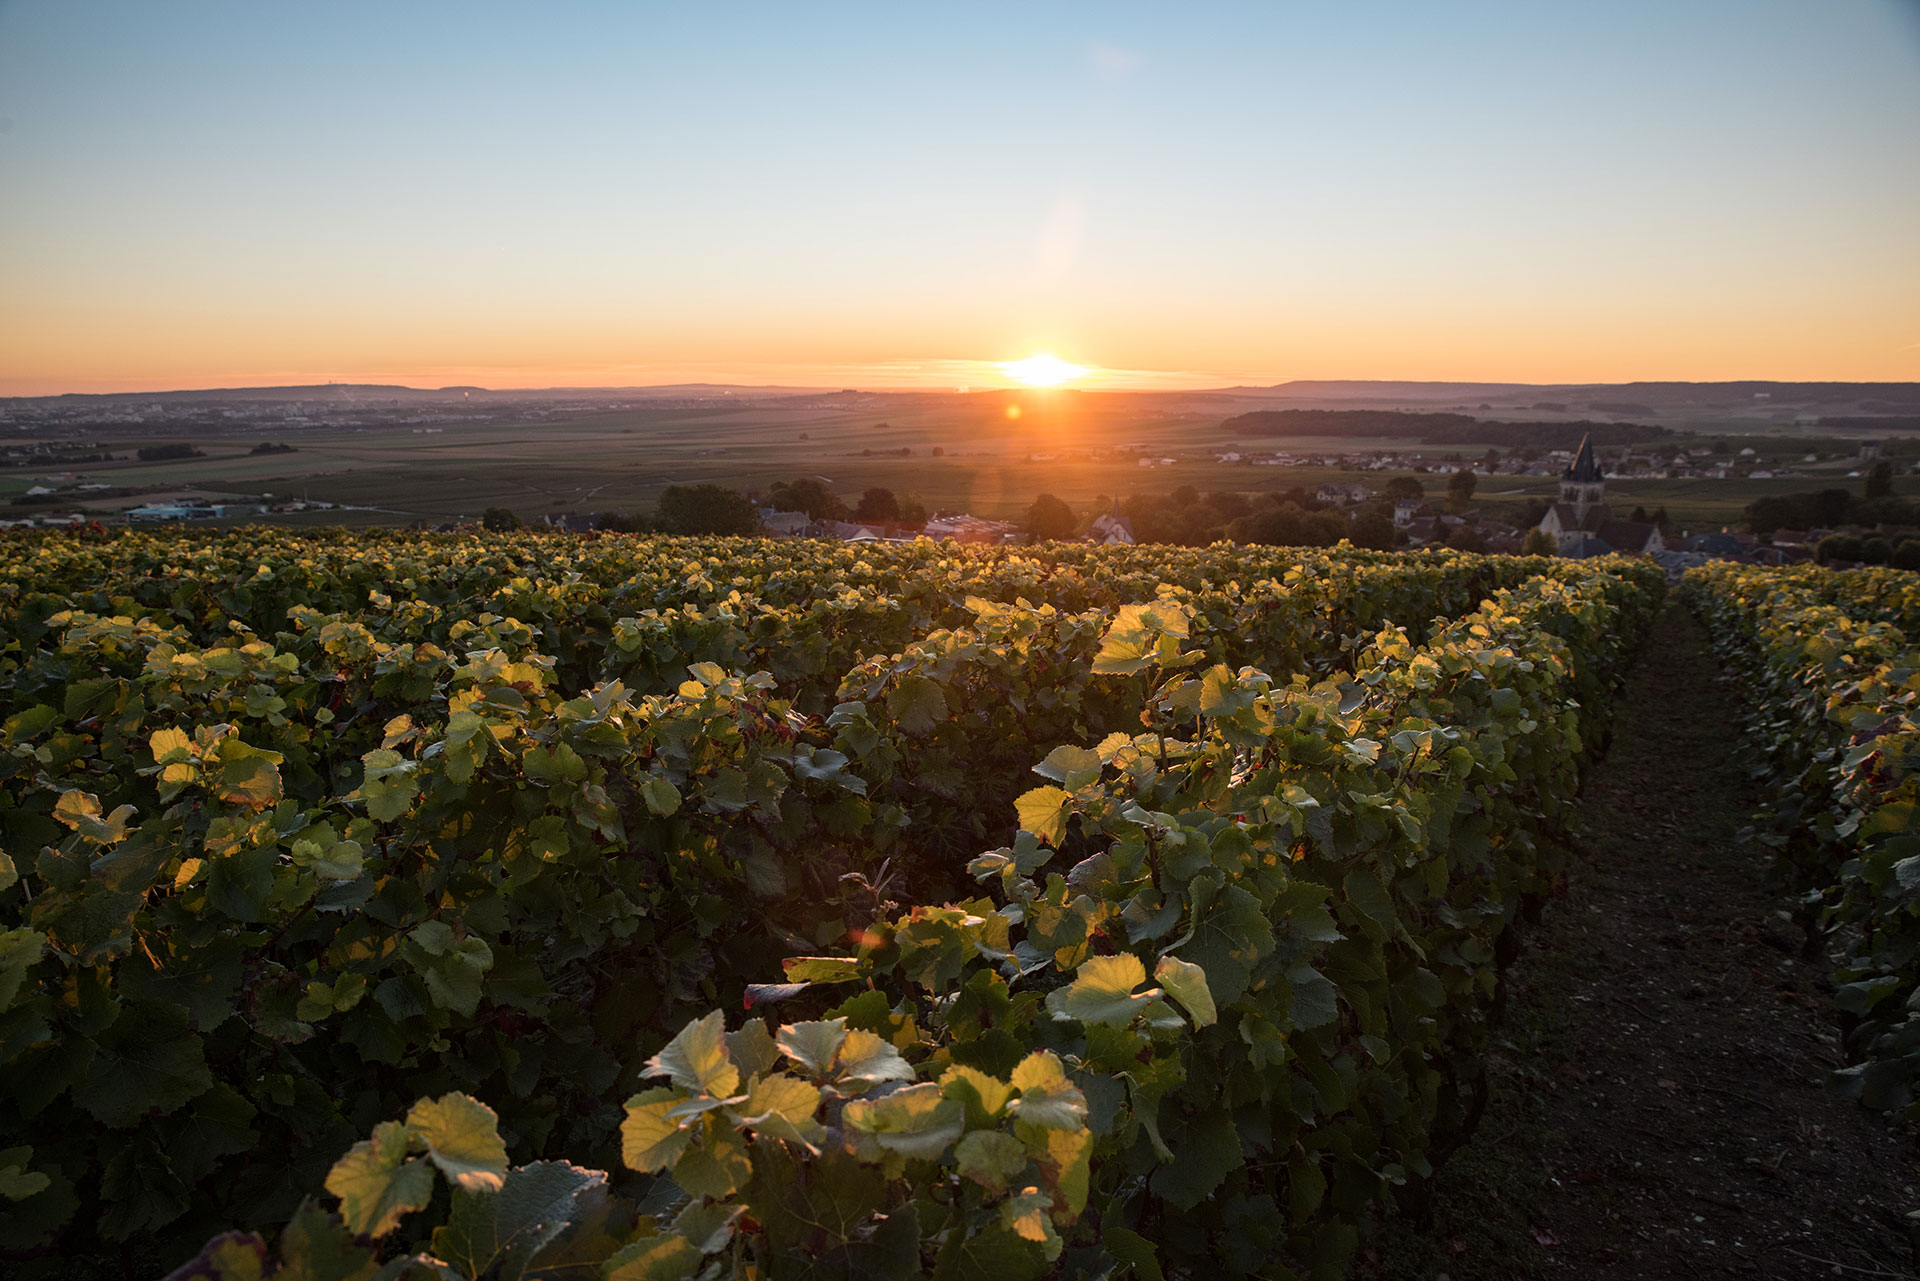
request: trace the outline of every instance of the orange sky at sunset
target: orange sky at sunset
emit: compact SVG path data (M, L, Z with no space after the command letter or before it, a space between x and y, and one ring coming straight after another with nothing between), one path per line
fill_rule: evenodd
M1008 43L1001 14L763 13L736 31L714 17L590 4L551 24L497 9L266 11L230 3L171 10L92 4L0 7L0 395L344 381L518 387L714 382L883 388L1011 386L1001 364L1044 352L1087 368L1081 388L1183 388L1315 378L1560 382L1920 379L1920 20L1898 3L1753 7L1729 2L1541 11L1525 24L1499 6L1384 5L1359 12L1232 5L1193 15L1051 6Z

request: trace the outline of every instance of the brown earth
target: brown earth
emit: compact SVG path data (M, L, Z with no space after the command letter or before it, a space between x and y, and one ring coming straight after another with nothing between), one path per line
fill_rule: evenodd
M1762 851L1737 839L1762 797L1739 750L1737 693L1723 677L1695 620L1671 605L1623 697L1609 752L1590 778L1576 827L1581 843L1569 893L1551 905L1513 969L1503 1041L1490 1066L1493 1100L1476 1136L1435 1178L1430 1219L1390 1221L1364 1253L1361 1273L1384 1281L1579 1278L1583 1281L1703 1281L1708 1278L1914 1278L1920 1265L1920 1147L1913 1134L1834 1094L1826 1078L1842 1062L1825 957L1803 961L1789 896Z

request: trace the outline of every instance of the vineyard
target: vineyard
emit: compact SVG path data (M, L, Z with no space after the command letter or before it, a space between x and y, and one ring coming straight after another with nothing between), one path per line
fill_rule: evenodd
M1504 966L1565 868L1568 812L1608 734L1613 698L1664 603L1664 577L1647 562L1256 548L1006 548L522 535L358 537L248 532L0 541L0 774L0 1252L12 1275L246 1278L981 1278L1344 1277L1369 1225L1470 1137L1483 1107ZM1708 567L1681 588L1751 692L1751 732L1778 791L1757 832L1795 871L1808 929L1846 945L1838 989L1864 1103L1920 1111L1920 838L1914 834L1917 592L1909 574Z

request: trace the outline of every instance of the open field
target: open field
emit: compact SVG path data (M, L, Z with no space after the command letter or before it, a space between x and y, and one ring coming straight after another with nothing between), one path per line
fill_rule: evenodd
M917 496L929 510L964 510L988 517L1016 517L1042 492L1055 493L1084 515L1102 501L1137 493L1165 493L1179 486L1263 493L1353 480L1380 486L1394 473L1315 467L1269 467L1216 461L1222 451L1283 449L1300 454L1383 451L1436 460L1479 457L1485 446L1423 446L1411 439L1238 438L1221 427L1222 412L1178 400L1091 400L1068 394L1012 393L992 396L901 396L855 407L777 407L643 409L559 422L288 431L265 426L193 439L205 458L73 465L83 481L141 489L141 496L98 501L96 510L123 509L165 492L303 497L372 511L323 513L321 523L390 524L477 518L488 506L506 506L528 521L559 512L648 510L668 484L714 482L753 492L806 474L825 477L850 501L871 485ZM1810 476L1778 480L1614 480L1608 496L1621 509L1666 507L1674 521L1694 530L1738 522L1742 507L1760 495L1860 484L1845 473L1858 464L1838 461L1804 466ZM1555 491L1551 477L1481 477L1481 508L1496 517ZM24 470L0 475L0 503L23 493L39 478ZM247 452L261 440L285 440L299 452L256 455ZM1431 495L1444 489L1438 477L1425 480ZM1141 455L1172 462L1143 468ZM133 444L103 436L127 453ZM310 516L274 519L313 524Z

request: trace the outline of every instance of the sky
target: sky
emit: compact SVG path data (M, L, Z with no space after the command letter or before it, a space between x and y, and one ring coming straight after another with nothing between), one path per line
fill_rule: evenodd
M345 381L506 387L635 385L699 381L867 387L1004 385L998 364L1043 352L1089 367L1080 386L1199 387L1308 378L1558 382L1920 379L1920 0L1625 0L1619 3L863 4L442 3L0 0L0 395Z

